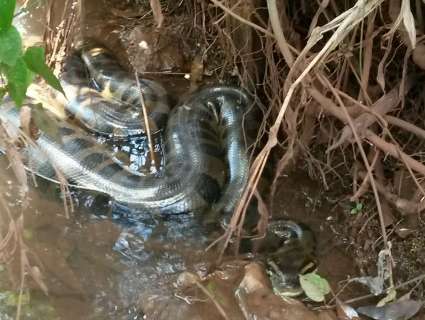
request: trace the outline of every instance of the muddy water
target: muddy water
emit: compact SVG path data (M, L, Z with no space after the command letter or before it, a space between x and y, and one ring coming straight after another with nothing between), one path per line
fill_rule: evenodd
M121 207L111 207L106 197L85 192L73 192L75 211L66 216L57 186L38 180L38 187L32 187L26 198L29 206L23 210L24 220L23 238L28 248L31 264L39 266L44 282L48 289L48 295L44 294L30 276L26 276L23 305L23 319L141 319L144 311L156 315L147 319L222 319L213 305L201 294L201 298L196 298L200 292L180 296L174 285L182 271L204 270L215 261L215 256L206 255L203 250L208 242L204 231L191 216L179 216L162 219L144 216ZM330 213L329 207L320 203L322 195L316 185L302 173L297 173L283 180L274 212L278 216L283 213L288 217L308 222L316 230L320 263L319 272L332 282L333 288L338 288L338 282L345 279L350 272L354 274L352 259L332 241L332 235L322 217ZM0 271L0 319L12 319L16 312L16 302L21 271L17 258L10 263L1 265ZM0 157L0 190L15 218L23 211L13 175L7 168L7 161ZM233 271L234 275L225 277L211 284L229 314L233 314L232 319L243 319L237 306L233 292L234 281L240 281L240 276ZM4 208L0 209L3 235L7 226ZM342 296L352 297L355 293L346 290ZM261 308L268 309L267 303Z
M192 216L171 217L165 220L137 215L137 223L131 214L121 221L118 217L122 209L114 210L115 219L110 218L109 206L105 199L94 195L74 194L76 209L67 218L56 186L39 181L39 188L32 188L26 198L29 204L24 210L24 240L28 245L31 262L39 266L45 283L49 291L48 297L44 295L29 276L24 286L30 288L24 292L30 299L23 304L23 319L41 319L41 315L50 309L51 318L46 315L43 319L138 319L142 313L140 306L146 304L148 299L169 297L172 302L173 282L177 275L201 258L205 239ZM15 313L17 288L20 271L18 260L2 266L0 276L0 301L4 297L4 304L0 303L0 319L7 319ZM7 162L1 159L1 194L6 200L13 216L17 218L22 210L15 186L13 175L6 168ZM2 207L2 221L6 221L5 211Z

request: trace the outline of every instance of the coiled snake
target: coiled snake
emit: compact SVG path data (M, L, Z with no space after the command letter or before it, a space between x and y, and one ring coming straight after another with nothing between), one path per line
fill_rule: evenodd
M202 211L212 206L218 211L231 212L239 199L247 179L248 161L245 149L241 124L243 114L250 102L248 95L239 88L216 86L202 89L192 95L183 103L170 112L165 130L165 166L160 177L144 176L128 170L116 162L109 152L83 130L65 121L52 120L49 126L55 126L54 135L42 131L37 140L38 150L30 146L26 152L30 167L36 174L46 177L53 176L53 167L57 168L78 187L106 193L119 202L137 205L138 209L155 214L173 214ZM135 81L125 73L104 48L95 47L81 51L82 60L74 54L67 61L60 79L69 101L65 106L67 111L80 121L89 130L118 139L145 131L140 120L139 90ZM141 80L141 87L153 128L161 129L168 112L167 96L164 89L158 84L149 80ZM9 101L9 108L1 108L0 114L3 119L11 121L19 126L18 112ZM84 85L83 59L93 79L99 87L99 91Z
M152 80L140 80L140 89L134 79L127 74L103 47L91 47L67 58L60 80L68 99L65 104L66 111L78 120L87 129L100 135L105 135L115 139L122 139L145 132L141 119L140 91L142 91L149 118L149 125L155 131L165 129L165 165L160 176L141 175L127 169L117 162L109 151L84 130L66 121L49 117L49 130L42 131L36 141L37 147L29 146L24 150L28 168L38 175L50 179L54 179L56 167L78 187L97 191L107 194L119 202L136 205L139 210L149 214L176 214L188 212L202 212L211 208L214 212L228 214L232 213L239 200L247 182L249 164L242 129L242 118L251 101L245 92L237 88L225 86L216 86L204 88L193 94L169 113L167 93L162 86ZM19 112L10 100L4 100L0 109L0 120L10 122L16 127L20 126ZM296 232L296 243L305 243L306 233L291 223L279 222L278 229ZM86 69L96 84L96 89L88 87ZM291 277L289 286L294 288L294 277ZM303 251L296 249L290 252L300 252L303 259ZM290 274L298 274L294 268ZM32 105L33 101L28 100L27 105Z

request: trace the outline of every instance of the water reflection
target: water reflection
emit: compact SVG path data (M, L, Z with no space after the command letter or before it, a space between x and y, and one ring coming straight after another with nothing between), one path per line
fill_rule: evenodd
M25 286L29 288L28 294L31 298L28 307L33 313L24 314L22 319L39 319L34 314L35 310L52 309L52 319L137 319L142 313L143 305L147 303L154 297L174 299L173 292L173 283L180 272L189 268L202 258L206 239L201 228L192 215L169 216L165 219L138 212L119 205L110 206L105 197L74 192L77 208L68 220L65 216L57 187L39 180L38 188L32 188L28 196L31 200L30 205L24 212L26 240L33 255L41 261L43 278L49 290L49 296L44 296L28 276ZM0 173L2 177L0 188L14 214L18 216L21 209L13 197L14 188L12 175L6 168L6 161L2 158ZM8 281L7 272L2 272L6 281L0 281L0 292L4 294L8 292L17 292L17 287ZM14 315L15 309L12 303L6 308L0 309L0 320ZM20 275L19 264L11 264L6 266L16 278Z

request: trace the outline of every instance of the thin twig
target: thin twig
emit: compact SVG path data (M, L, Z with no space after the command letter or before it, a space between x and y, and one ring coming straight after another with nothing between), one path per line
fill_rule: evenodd
M197 281L196 283L197 287L201 289L208 297L211 300L218 310L225 320L230 320L226 313L222 307L218 302L202 284Z
M420 173L425 176L425 165L418 161L414 159L402 151L401 151L399 147L391 143L387 142L381 138L371 131L367 129L366 134L367 140L383 151L389 154L395 158L400 160L407 164L413 170Z
M150 5L153 13L153 17L156 23L156 27L157 29L161 29L162 26L164 21L164 14L163 16L161 5L159 0L150 0Z
M210 0L215 6L219 7L224 11L230 15L234 18L250 26L255 29L260 31L266 35L270 37L274 38L274 35L267 30L258 25L247 20L236 14L231 10L222 4L220 1L216 0Z
M366 175L363 179L363 180L360 186L353 196L350 199L350 201L356 202L368 189L369 183L369 175ZM374 169L379 156L380 152L378 149L375 153L370 166L371 166L372 170Z
M277 10L276 0L267 0L267 5L270 18L270 22L274 33L276 38L277 43L282 54L285 60L290 68L294 63L294 58L290 50L282 29L280 22L278 8Z
M397 290L406 286L412 283L419 281L423 281L425 278L425 274L423 274L421 275L416 277L400 284L394 287L394 290ZM372 298L377 296L373 294L368 294L363 296L362 296L344 301L345 304L350 304L361 301L367 299Z
M135 77L139 92L140 96L140 99L142 107L143 119L146 130L146 134L148 139L148 143L150 154L151 164L151 168L152 166L158 169L154 153L153 143L148 117L147 111L144 99L144 96L141 87L138 74L139 73L135 72Z
M364 163L366 167L369 178L370 183L374 194L379 215L380 226L385 248L390 252L390 248L388 242L385 226L384 217L382 210L378 192L376 185L375 180L372 173L372 169L369 163L360 138L357 132L357 130L350 116L347 111L343 102L327 78L324 77L319 79L323 80L325 84L326 83L331 91L334 95L337 100L343 111L354 136ZM389 267L391 271L391 263Z
M414 125L397 117L386 115L385 117L384 115L385 120L390 124L394 125L414 134L420 138L425 140L425 130Z

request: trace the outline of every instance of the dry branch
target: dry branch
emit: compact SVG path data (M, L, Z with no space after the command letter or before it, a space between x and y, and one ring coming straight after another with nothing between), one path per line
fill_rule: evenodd
M161 29L162 26L164 21L164 16L162 12L161 5L159 0L150 0L150 5L153 13L153 17L156 23L156 27L157 29Z
M350 201L355 202L357 202L360 197L364 195L367 191L369 186L369 181L370 177L371 176L367 175L363 178L363 180L359 187L352 197L351 196ZM378 150L373 150L373 158L372 158L370 166L371 166L372 170L374 170L377 162L380 155L380 151ZM357 164L355 168L359 167ZM358 171L357 169L356 172Z
M389 154L395 158L405 163L413 170L419 173L425 177L425 165L418 161L414 159L405 153L397 146L384 140L368 129L366 132L366 139L371 143L384 152Z
M378 190L379 192L379 188L378 185L379 184L387 186L387 188L391 185L389 181L385 178L384 172L384 168L382 162L383 157L381 152L377 151L376 154L378 154L377 161L374 170L374 172L376 176L376 181ZM395 220L393 213L393 211L390 206L389 201L384 195L384 199L382 199L382 204L381 202L382 207L384 222L385 226L388 227L388 226L393 224Z
M400 90L404 87L400 84L395 86L391 91L384 95L373 104L370 109L370 113L364 113L359 116L353 121L357 132L362 136L363 136L366 129L368 128L378 120L378 118L392 111L397 107L401 100L401 94ZM348 123L342 130L340 137L336 143L329 147L328 151L331 151L337 148L347 142L350 142L353 138L353 132ZM410 80L409 83L405 88L404 93L408 93L406 92L411 88Z
M274 35L267 30L256 24L252 22L247 20L240 16L236 14L230 9L223 5L220 1L216 0L210 0L214 5L220 8L225 12L241 22L250 26L255 29L260 31L266 35L272 37L273 39Z
M425 176L425 165L418 161L401 151L398 147L391 143L387 142L378 136L373 132L369 130L366 130L365 135L368 141L384 152L389 154L394 157L404 162L408 165L415 171L420 173ZM333 115L341 121L347 124L347 119L342 110L330 99L325 96L316 89L310 89L309 92L313 98L317 101L326 112Z
M378 192L390 203L398 210L404 215L415 214L420 212L425 209L425 203L419 203L406 199L400 197L396 194L391 192L388 188L378 181L375 181ZM366 179L366 174L363 170L358 174L364 179Z
M383 118L388 122L388 123L399 127L405 130L414 134L418 137L425 140L425 130L414 125L397 117L396 117L388 115Z

